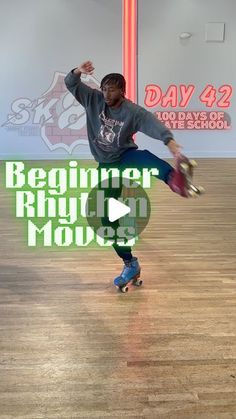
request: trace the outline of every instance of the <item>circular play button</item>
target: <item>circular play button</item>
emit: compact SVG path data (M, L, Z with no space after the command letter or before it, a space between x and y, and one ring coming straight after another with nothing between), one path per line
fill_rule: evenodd
M120 178L113 178L111 183L100 182L89 192L86 204L86 216L88 224L92 227L95 233L103 239L113 239L119 244L125 245L132 239L137 239L148 223L151 211L151 207L149 198L143 187L139 183L133 182L132 185L124 180L121 185ZM125 187L125 184L130 185Z

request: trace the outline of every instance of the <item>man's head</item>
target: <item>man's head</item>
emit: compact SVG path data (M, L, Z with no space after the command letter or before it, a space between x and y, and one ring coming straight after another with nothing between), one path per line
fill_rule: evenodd
M116 73L112 73L107 75L102 79L100 87L102 91L105 101L108 105L108 106L112 106L115 107L120 105L124 98L126 89L126 83L125 79L122 74Z

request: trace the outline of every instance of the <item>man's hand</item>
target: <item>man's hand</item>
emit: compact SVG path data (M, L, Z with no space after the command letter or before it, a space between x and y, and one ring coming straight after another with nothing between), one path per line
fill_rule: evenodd
M172 139L168 142L167 146L172 154L174 155L180 153L180 149L182 148L179 144L178 145L174 139Z
M82 73L91 75L91 73L92 75L94 70L93 63L91 61L87 61L83 63L73 71L75 75L76 74L80 74Z

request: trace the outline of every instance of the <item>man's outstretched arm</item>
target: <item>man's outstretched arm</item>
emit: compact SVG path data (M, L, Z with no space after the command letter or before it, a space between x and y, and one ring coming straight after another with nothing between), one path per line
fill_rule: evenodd
M90 101L94 94L94 89L91 88L81 81L81 74L89 74L89 75L93 74L94 69L93 65L91 61L86 61L79 66L68 73L64 80L67 88L73 95L80 104L86 108L89 105Z
M165 145L169 148L170 152L174 155L179 152L182 147L176 142L171 131L162 123L149 111L141 107L140 108L136 115L136 130L142 132L147 135L153 138L163 141Z

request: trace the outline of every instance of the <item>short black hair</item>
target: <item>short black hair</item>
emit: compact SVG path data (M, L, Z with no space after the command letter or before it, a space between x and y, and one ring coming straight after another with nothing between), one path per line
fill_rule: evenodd
M105 84L114 84L119 88L123 90L123 91L125 95L126 89L126 81L123 75L119 73L109 73L111 74L107 74L101 81L100 88L102 89Z

